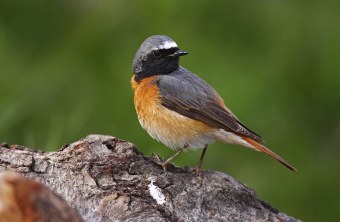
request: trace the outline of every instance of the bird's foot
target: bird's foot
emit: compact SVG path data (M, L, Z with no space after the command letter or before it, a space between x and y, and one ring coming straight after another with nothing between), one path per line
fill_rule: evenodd
M195 168L193 168L192 173L196 174L197 176L201 176L201 169L203 161L208 145L206 145L203 150L200 158Z
M194 167L191 171L192 173L198 176L201 176L201 173L202 171L200 166L198 166Z
M167 166L169 162L167 161L158 161L160 162L156 161L156 163L162 167L165 174L167 171Z
M165 161L156 154L154 152L152 155L153 160L154 158L155 163L156 163L162 167L164 172L166 173L167 169L166 171L167 164L170 162L167 160L165 160Z
M162 165L162 167L165 173L167 171L166 168L168 164L169 163L178 155L182 152L183 152L184 149L182 148L183 149L178 149L176 153L168 158L166 161L162 161L158 155L154 154L152 155L155 156L156 156L156 160L155 162L159 164L161 167Z

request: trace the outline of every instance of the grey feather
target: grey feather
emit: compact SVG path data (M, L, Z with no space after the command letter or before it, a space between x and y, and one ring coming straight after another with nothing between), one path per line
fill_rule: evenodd
M227 109L221 106L218 102L221 98L217 92L207 83L204 80L182 67L180 67L175 71L166 75L160 75L158 78L157 83L160 90L162 105L169 109L188 117L225 130L249 137L261 143L262 139L261 136L252 131L239 121L236 116Z

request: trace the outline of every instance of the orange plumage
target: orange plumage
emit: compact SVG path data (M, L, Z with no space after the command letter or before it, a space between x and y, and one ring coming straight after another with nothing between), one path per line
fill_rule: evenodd
M156 82L156 76L145 78L138 83L133 75L131 80L134 91L134 102L139 121L143 128L146 129L151 136L171 148L176 149L187 147L191 147L202 148L201 141L207 142L211 143L214 139L214 132L216 131L213 127L199 121L192 119L186 117L168 109L162 105L159 96L159 91Z

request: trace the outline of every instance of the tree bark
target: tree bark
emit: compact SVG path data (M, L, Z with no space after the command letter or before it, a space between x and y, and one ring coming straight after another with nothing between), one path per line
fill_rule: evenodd
M280 212L258 198L254 191L230 176L223 173L203 170L199 177L192 173L190 169L177 167L169 163L166 174L152 157L148 157L139 152L133 144L110 136L96 135L90 135L85 138L71 144L66 145L56 152L43 152L20 146L3 144L0 147L0 172L9 170L18 172L23 175L41 183L48 187L60 196L80 214L84 221L181 221L299 221ZM4 201L0 199L0 205Z

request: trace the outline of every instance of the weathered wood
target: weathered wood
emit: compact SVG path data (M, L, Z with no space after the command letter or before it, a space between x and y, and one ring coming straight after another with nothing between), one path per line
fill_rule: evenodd
M133 144L110 136L96 135L89 135L84 139L65 146L57 152L42 152L15 145L10 146L3 144L0 148L0 171L13 170L42 183L58 194L75 209L76 209L85 221L193 221L287 221L292 222L297 220L280 212L258 198L253 190L229 176L223 173L203 170L200 176L193 174L190 169L176 167L170 163L165 174L162 169L151 157L147 157L140 153Z

